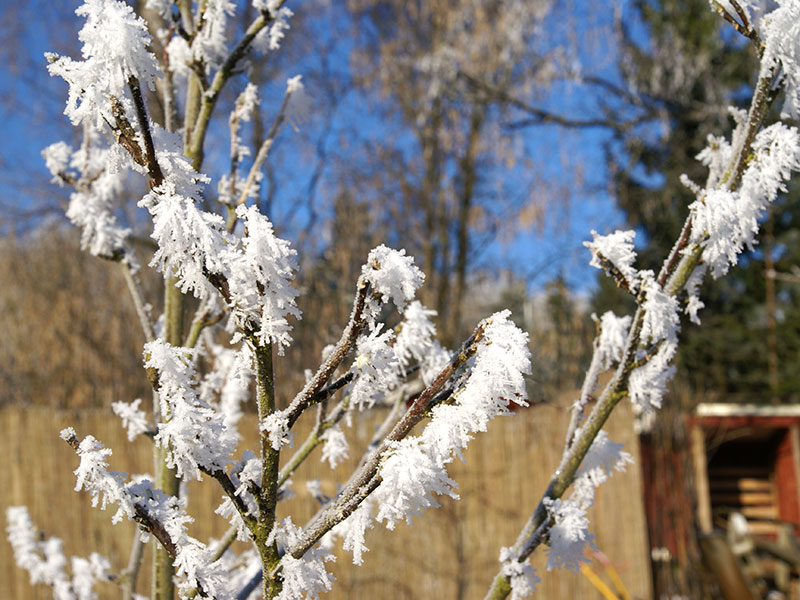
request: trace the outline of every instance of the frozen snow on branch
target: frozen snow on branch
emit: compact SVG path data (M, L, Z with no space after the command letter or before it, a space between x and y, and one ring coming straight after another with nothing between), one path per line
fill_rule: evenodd
M383 325L379 325L367 335L358 336L356 347L356 357L352 370L356 378L350 389L351 403L359 408L370 407L383 398L387 392L398 386L400 382L400 362L395 350L392 346L394 339L394 332L390 330L381 333Z
M786 191L785 183L791 178L792 172L800 169L800 136L796 127L789 127L779 121L758 133L752 147L752 157L743 176L737 209L740 214L740 231L745 245L752 247L754 238L758 231L758 220L768 204L774 201L778 193Z
M118 0L87 0L75 13L87 19L79 34L79 39L83 42L82 51L83 61L47 54L49 74L61 76L69 85L69 94L65 113L76 126L86 121L99 129L103 127L104 120L114 123L110 105L110 96L123 98L129 78L137 78L140 82L152 86L159 73L157 61L147 48L151 40L145 21L134 13L133 8L126 3Z
M60 600L65 600L74 598L69 580L65 572L66 564L66 559L63 554L61 540L57 538L51 538L46 541L38 541L38 533L30 517L27 508L23 506L11 506L6 509L7 531L8 539L12 547L16 564L28 572L32 584L43 583L53 587L55 597Z
M201 300L216 292L205 275L224 272L225 266L220 258L227 244L234 241L224 232L224 220L219 215L199 210L192 199L177 192L173 183L165 182L138 202L152 214L154 227L151 236L158 244L158 248L149 264L167 275L176 277L183 293L191 291Z
M288 98L287 113L287 117L296 130L298 125L305 121L311 110L311 97L306 93L306 89L302 81L302 75L297 75L288 79L286 93Z
M281 593L275 597L279 600L295 600L301 598L318 599L321 592L331 591L334 577L326 571L324 562L336 560L334 556L319 548L312 548L299 559L295 558L287 552L281 559L281 569L280 576L283 583ZM279 545L287 548L298 542L300 535L300 530L292 523L291 518L285 518L276 532L276 539Z
M46 167L53 176L52 182L62 186L64 185L63 175L66 174L71 162L74 152L72 147L64 142L60 141L52 144L43 149L41 154L45 161Z
M155 442L167 450L167 464L177 469L178 475L188 479L201 479L201 468L211 471L224 470L236 446L236 433L227 427L223 416L200 399L194 388L197 384L192 359L192 352L184 348L173 347L160 339L145 344L146 367L155 369L158 373L159 397L161 404L161 414L166 416L165 421L158 424L158 432L155 437Z
M396 337L395 351L404 368L408 368L412 360L421 362L432 349L435 341L436 331L435 326L430 319L436 316L436 311L427 309L419 302L415 300L408 305L403 314L403 319Z
M288 415L282 411L275 411L266 417L260 425L260 430L268 433L269 440L273 449L278 450L287 445L291 444L293 434L289 431Z
M763 17L760 22L762 31L761 35L765 45L761 65L761 76L769 70L777 67L784 81L786 98L783 109L783 116L787 116L797 119L800 115L800 4L795 0L777 0L778 7Z
M702 241L702 236L705 232L709 232L708 238L705 242L704 259L711 266L712 276L717 277L725 274L731 264L736 264L738 256L742 249L738 227L738 216L736 212L736 199L734 194L726 190L712 190L706 194L705 198L692 204L690 208L694 211L693 224L696 233L695 240Z
M72 581L65 572L67 561L62 550L62 541L54 536L45 540L40 540L26 507L13 506L6 509L7 529L8 539L12 547L16 564L28 572L32 584L42 583L51 586L55 600L96 600L97 596L92 589L97 581L109 581L110 562L106 558L93 552L88 559L73 556L71 560Z
M526 405L524 376L530 372L530 356L527 346L528 337L509 320L510 311L502 311L484 320L479 327L483 334L466 369L467 373L457 379L456 388L449 402L435 406L430 410L430 421L419 436L412 436L393 443L379 469L381 483L372 495L360 505L357 511L333 530L331 535L343 535L357 565L366 549L364 545L365 530L372 527L371 513L376 510L375 518L391 530L401 519L408 522L426 508L438 506L435 496L444 494L456 497L456 484L447 474L446 466L457 457L463 459L463 451L476 432L485 431L489 421L496 416L509 413L509 404Z
M373 527L371 516L372 499L367 499L348 519L337 526L336 532L344 537L342 547L344 550L352 552L353 558L353 564L358 565L363 564L363 552L370 550L366 547L365 540L365 535L367 530Z
M95 583L101 581L111 581L111 565L108 559L97 553L91 553L88 559L74 556L71 559L71 569L73 577L72 583L76 596L76 600L96 600L97 596L93 590Z
M211 553L203 544L187 535L185 525L193 520L185 512L181 501L154 488L149 480L142 478L124 484L127 474L109 471L106 459L112 452L90 435L78 442L74 429L68 428L61 431L61 437L75 447L81 461L75 473L77 481L75 490L85 489L91 494L93 506L100 505L103 510L109 504L116 504L118 509L111 522L116 524L123 515L132 520L139 520L143 513L149 522L158 524L167 534L175 552L174 564L180 577L179 586L183 595L199 586L213 597L228 598L224 590L224 576L218 563L210 563Z
M322 450L320 461L327 461L333 470L348 457L349 446L345 435L338 424L324 431L320 438L324 443Z
M642 280L642 291L645 296L643 304L644 315L640 337L643 342L654 344L664 340L677 344L677 333L680 329L679 310L677 299L665 292L655 279L651 271L645 271L641 272Z
M109 504L117 505L118 509L112 518L112 523L118 523L124 515L131 520L134 515L134 504L123 483L128 474L112 471L108 469L107 457L112 454L111 449L106 448L91 435L87 435L80 443L76 451L80 459L80 464L74 472L76 479L75 491L85 490L90 494L93 508L99 506L104 511ZM75 431L70 427L61 431L61 437L66 441L76 437Z
M598 342L598 350L600 353L600 364L602 369L607 369L621 360L632 318L631 316L617 317L612 311L608 311L602 315L600 322L600 334Z
M128 173L126 169L111 168L118 159L113 148L98 148L88 133L87 143L76 152L64 142L53 143L42 151L47 167L54 176L53 180L63 186L67 179L74 187L66 214L72 223L81 228L81 247L97 257L112 258L119 256L124 250L130 230L120 225L112 211L114 202L124 189L124 180Z
M195 59L205 66L206 73L210 73L210 67L216 67L222 64L228 53L226 41L226 29L228 17L234 14L236 9L236 3L231 0L208 0L204 5L204 9L201 13L202 17L198 25L198 34L192 42L192 50Z
M176 569L177 581L181 598L188 598L191 591L201 588L207 596L226 600L233 597L226 587L227 574L219 561L211 562L213 552L203 544L187 534L186 525L194 520L185 511L185 501L168 495L153 487L152 482L146 479L139 479L128 484L127 489L135 503L152 521L160 524L168 535L176 553L173 563Z
M158 146L156 157L164 175L164 182L141 199L138 205L148 209L153 219L153 230L151 237L157 242L158 248L149 264L165 274L177 277L179 286L184 293L192 291L195 296L202 299L216 293L208 277L214 275L224 275L229 267L225 260L229 247L236 244L236 239L225 231L225 222L220 215L200 210L193 199L201 196L201 184L210 182L208 177L195 171L179 149L179 139L158 128L153 128L154 139Z
M147 432L152 429L145 412L139 408L142 399L136 399L130 403L121 401L113 402L111 406L113 411L122 421L123 427L126 428L128 440L132 442L139 435Z
M588 561L584 556L584 550L587 543L594 548L594 536L588 532L589 521L586 515L586 511L591 505L593 498L586 503L583 499L557 499L545 498L545 504L551 517L555 523L550 529L550 546L548 550L547 571L557 568L565 568L576 573L580 568L580 564Z
M590 249L593 256L589 264L599 269L606 268L605 260L616 269L626 281L632 291L637 287L638 279L637 270L633 267L636 257L633 242L636 234L634 230L624 231L616 231L608 235L602 236L592 229L593 242L584 242L584 246Z
M202 401L207 403L222 413L226 427L231 429L232 434L237 431L238 423L243 415L241 406L247 402L250 397L250 383L253 377L251 351L249 345L244 345L238 350L211 343L208 348L209 353L213 360L213 367L206 375L201 383L199 395Z
M601 430L593 442L580 467L576 474L576 480L589 474L596 469L600 469L610 476L614 472L622 472L626 470L627 465L633 464L633 457L628 453L623 450L623 444L611 441L605 431Z
M262 346L273 342L278 348L279 353L292 342L288 317L300 318L301 314L296 306L295 299L298 293L291 284L297 267L296 252L287 241L276 237L272 223L254 206L248 207L238 206L235 214L244 221L246 233L242 241L242 251L234 255L229 251L230 275L228 281L235 316L243 328L252 328Z
M257 10L269 12L273 19L271 24L260 31L253 42L254 46L262 52L278 50L282 41L285 37L287 31L290 29L289 20L294 14L289 8L285 7L278 8L280 2L273 0L254 0L253 5Z
M541 580L536 574L535 569L526 561L520 562L515 559L511 548L502 547L500 551L499 561L502 563L502 573L510 579L511 589L510 600L521 600L528 597L534 593L537 585Z
M431 420L419 436L406 438L397 444L381 469L382 483L375 493L379 521L385 519L390 529L399 518L408 520L425 508L436 505L433 494L454 495L454 482L447 476L446 467L455 457L463 458L462 453L475 433L485 431L491 418L509 413L509 404L526 405L526 396L524 376L530 372L530 357L527 345L528 337L509 320L510 311L504 311L491 316L483 322L484 336L478 343L469 376L463 386L455 392L452 403L437 405L431 411Z
M677 349L679 325L679 306L676 298L667 294L655 279L652 271L643 271L641 275L642 281L642 291L645 297L642 307L644 311L640 339L651 347L637 351L636 359L642 364L632 371L629 378L629 393L636 410L645 414L661 406L661 400L666 391L666 387L674 374L675 368L671 363Z
M375 292L382 297L383 302L392 301L401 312L409 301L413 300L417 290L424 282L424 275L420 269L414 265L414 258L406 255L405 249L396 250L380 245L370 252L367 262L362 268L362 275L372 286Z
M715 189L707 191L705 196L691 204L693 241L704 246L703 258L715 278L725 275L731 266L737 264L739 255L745 247L752 248L758 231L758 221L779 191L783 191L792 171L800 169L800 142L797 129L777 122L757 134L752 149L752 157L742 178L739 190Z
M435 377L446 365L450 358L450 353L444 349L436 338L436 328L430 319L437 315L436 311L427 309L418 301L413 301L406 308L396 338L394 348L404 370L412 366L412 361L416 361L420 365L422 381L428 386Z
M454 498L459 498L454 489L458 486L448 475L443 463L440 459L452 460L450 456L444 457L437 456L420 437L413 436L395 443L388 458L384 462L381 468L381 485L375 493L377 511L376 520L380 522L385 521L387 529L394 529L396 522L403 520L410 523L412 517L420 514L424 509L439 506L435 499L435 495L448 495Z
M262 460L254 456L253 451L245 450L238 464L231 471L229 476L235 488L235 495L239 497L247 508L248 514L255 516L259 513L256 501L251 491L254 484L259 486L261 479ZM222 502L215 512L228 520L231 524L237 528L237 540L244 541L249 541L249 530L241 514L228 495L224 495Z
M510 319L510 311L504 310L489 317L482 322L484 336L478 343L471 370L464 386L456 392L453 403L435 406L432 410L432 419L421 435L425 445L437 454L439 462L449 462L452 455L461 458L461 452L472 438L474 433L486 431L489 422L497 416L509 414L510 405L527 406L525 378L530 372L530 353L528 349L528 335L517 327Z
M250 155L250 149L247 145L242 143L241 137L239 135L239 123L244 122L249 122L259 103L258 92L258 88L253 83L249 82L237 99L233 110L230 116L231 130L232 135L231 144L231 160L238 161L244 157ZM223 186L222 180L219 185L220 189L224 187L228 187L229 183L226 175L224 178L227 185ZM233 199L229 198L228 202Z
M203 5L193 38L190 42L180 35L172 35L166 49L168 56L169 69L174 73L183 77L189 75L193 66L202 68L207 76L211 71L212 67L219 67L228 55L226 28L229 16L233 15L236 9L236 3L230 0L208 0ZM172 2L155 2L151 0L147 3L164 15L170 11Z
M550 544L547 567L548 571L554 568L565 568L572 571L578 571L581 562L586 562L584 551L586 545L594 546L594 536L587 531L589 523L586 513L594 502L595 490L615 472L625 471L627 465L632 463L632 457L627 453L622 451L622 445L609 440L602 430L592 444L576 476L572 492L568 498L557 499L545 498L545 503L555 523L550 530Z
M699 291L701 285L708 268L706 264L701 264L693 271L685 286L687 293L687 304L684 310L685 314L689 315L690 320L695 324L700 325L700 320L697 313L706 305L700 300Z

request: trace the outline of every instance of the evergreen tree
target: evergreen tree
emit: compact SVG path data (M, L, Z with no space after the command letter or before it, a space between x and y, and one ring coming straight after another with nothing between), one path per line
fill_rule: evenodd
M659 2L641 1L633 5L648 35L645 43L623 28L622 32L621 68L629 90L658 118L641 128L619 131L607 150L619 205L627 216L628 224L648 241L638 258L646 268L655 268L670 249L679 232L695 194L679 183L682 173L703 187L707 170L695 157L708 143L708 136L727 130L729 114L717 107L728 105L743 107L751 91L755 57L753 49L710 9L706 0L666 0ZM741 267L721 281L706 280L702 296L707 307L699 313L704 326L698 329L686 320L679 361L682 377L696 393L729 401L763 401L796 398L800 391L800 376L794 368L800 348L800 279L791 274L800 262L800 215L795 194L789 193L776 203L761 246L741 257ZM604 278L595 300L596 310L619 309L624 293L615 289L611 278ZM770 271L764 260L774 259L775 285L771 293L766 277Z

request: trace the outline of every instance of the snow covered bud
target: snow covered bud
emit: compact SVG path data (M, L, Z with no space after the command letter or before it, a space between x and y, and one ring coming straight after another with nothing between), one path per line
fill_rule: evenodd
M371 284L376 294L380 295L384 303L391 300L399 310L403 310L408 302L414 299L417 289L423 284L425 276L419 268L414 265L414 258L406 255L405 249L396 250L380 245L371 251L366 265L362 266L362 277Z
M136 15L131 6L118 0L88 0L76 10L76 14L86 18L86 23L79 33L79 38L83 43L81 53L85 60L79 61L53 54L46 54L49 63L48 70L51 75L62 77L69 85L69 96L65 113L75 126L87 122L99 129L103 127L104 120L113 122L110 97L123 97L129 79L134 78L152 87L160 72L154 55L146 49L151 40L145 21Z
M633 294L638 286L639 275L633 264L636 258L633 243L636 234L634 230L622 231L617 231L605 236L598 235L596 231L592 230L593 241L583 243L593 254L590 265L599 269L603 269L616 279L617 285Z

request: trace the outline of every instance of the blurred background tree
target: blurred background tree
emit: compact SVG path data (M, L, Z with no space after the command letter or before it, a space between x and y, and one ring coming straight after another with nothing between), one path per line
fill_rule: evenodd
M621 68L627 88L657 119L637 128L617 132L607 151L617 205L625 212L628 224L643 238L639 260L645 268L656 268L677 236L695 195L680 183L682 173L703 187L707 170L695 157L708 143L708 137L730 128L731 118L725 106L743 106L752 89L755 57L738 34L709 9L706 0L676 0L660 2L639 1L633 4L641 26L646 30L646 42L625 22L619 22ZM740 257L740 266L719 282L707 277L701 295L706 306L699 314L704 326L696 328L686 320L679 349L679 380L687 383L698 397L728 401L761 402L795 399L800 391L800 375L796 369L800 339L800 282L793 273L800 261L799 231L800 219L796 193L793 189L775 204L759 246ZM616 310L628 301L609 278L601 278L594 302L596 311ZM772 270L778 272L778 278L767 277Z
M574 27L589 27L578 17L547 2L454 0L412 3L354 0L346 4L311 1L297 4L280 51L248 65L264 99L240 134L256 147L273 121L286 78L301 72L309 94L306 114L294 116L274 142L256 202L299 251L302 320L296 326L296 343L278 363L312 365L349 312L352 288L367 251L381 241L408 249L428 275L423 300L439 312L438 327L445 342L453 346L474 324L476 310L514 297L519 319L541 333L541 354L538 398L545 399L582 369L545 358L552 344L578 349L586 340L571 342L572 320L590 323L580 310L569 319L553 318L547 304L531 304L530 257L506 265L498 257L522 235L540 235L558 228L545 225L571 194L579 195L581 177L566 175L563 167L548 175L540 144L556 148L560 136L547 131L544 143L537 140L537 129L519 130L508 125L521 114L508 96L547 105L553 85L570 74L575 58ZM6 236L0 258L8 274L28 264L28 273L0 292L9 339L3 376L12 391L2 401L104 406L114 399L142 393L134 383L141 360L141 341L133 330L123 340L112 337L103 327L117 327L110 314L97 325L91 313L107 296L116 298L122 324L131 322L132 308L119 278L100 260L78 256L76 233L58 226L39 233L42 222L60 223L68 199L65 191L47 182L39 150L50 142L76 136L65 120L53 119L61 110L63 86L45 73L44 50L76 55L72 5L49 11L36 0L6 12L0 19L6 74L0 80L1 105L13 127L24 128L27 135L0 151L6 191L0 227ZM223 142L210 147L206 163L214 170L226 171L229 136L226 109L211 123L211 134ZM134 196L119 199L118 217L138 231L140 261L146 262L151 249ZM63 352L57 374L38 366L55 324ZM161 52L171 24L163 21L153 30L155 52ZM241 30L253 9L245 2L228 27ZM149 98L153 116L163 123L166 109L157 93ZM549 268L575 256L554 248L544 266ZM95 295L79 319L74 314L88 286ZM231 84L220 102L230 108L241 89ZM92 370L104 368L101 355L120 370L97 376ZM513 277L494 279L486 274L503 268L513 272ZM284 398L303 382L282 380ZM161 311L161 298L156 293L147 297L156 315ZM54 324L40 319L42 305L50 307ZM205 198L213 209L218 192L210 186ZM89 360L81 348L95 348L97 360ZM559 294L566 300L573 293L562 283ZM177 98L179 116L184 98Z

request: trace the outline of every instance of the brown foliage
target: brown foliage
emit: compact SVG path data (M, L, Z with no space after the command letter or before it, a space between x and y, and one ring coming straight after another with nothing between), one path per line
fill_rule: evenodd
M0 281L6 282L0 289L0 329L3 333L3 341L0 345L0 389L4 390L0 403L9 402L64 407L108 406L111 400L149 396L149 386L141 374L141 351L144 339L119 266L91 256L80 250L76 231L50 225L22 239L7 236L0 241Z

